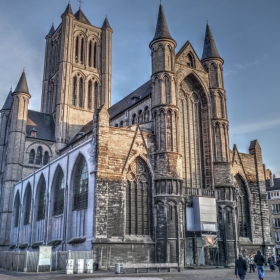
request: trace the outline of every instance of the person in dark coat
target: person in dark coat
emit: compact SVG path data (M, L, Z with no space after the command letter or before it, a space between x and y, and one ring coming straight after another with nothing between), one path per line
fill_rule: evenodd
M235 274L237 279L238 275L240 279L243 280L245 279L247 268L247 263L246 261L241 254L239 254L239 258L236 260L235 265Z
M258 272L259 280L264 280L265 271L264 268L265 259L264 258L260 251L258 250L256 255L255 255L254 259Z
M275 269L275 257L272 255L270 255L269 259L268 257L268 261L271 271L273 272Z

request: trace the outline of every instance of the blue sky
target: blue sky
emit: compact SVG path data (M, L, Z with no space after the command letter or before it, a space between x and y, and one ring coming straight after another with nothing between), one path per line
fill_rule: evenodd
M209 21L219 52L225 61L224 70L225 88L227 92L227 102L230 126L230 145L236 144L240 152L247 153L249 145L251 140L258 139L262 148L264 164L280 177L280 95L278 84L280 77L279 71L280 53L280 38L279 34L280 24L280 0L198 0L194 1L186 0L163 0L163 3L171 34L178 43L177 52L188 39L200 58L202 53L204 35L207 20ZM43 72L45 37L53 23L56 28L61 21L60 17L67 5L68 0L1 0L0 19L0 34L1 38L0 51L0 108L2 106L11 86L15 87L23 69L25 66L29 89L32 96L29 109L40 110L41 87ZM159 0L83 0L82 10L93 25L101 26L107 13L113 31L113 56L112 105L148 80L151 74L151 66L149 44L154 34L159 4ZM75 13L79 6L78 1L72 0L71 5Z

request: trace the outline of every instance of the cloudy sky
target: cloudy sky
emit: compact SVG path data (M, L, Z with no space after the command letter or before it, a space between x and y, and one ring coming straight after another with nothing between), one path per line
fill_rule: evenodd
M279 15L280 7L280 0L194 0L162 0L171 33L178 45L177 52L188 39L201 58L206 21L209 21L220 54L225 61L224 68L224 75L230 126L230 145L236 144L240 152L247 153L249 145L251 140L258 139L262 148L264 163L280 178L280 94L278 85L280 78L279 70L280 60L280 19ZM68 0L1 0L0 19L0 35L1 39L0 50L0 108L2 106L11 86L15 87L23 69L25 67L30 92L32 96L29 109L40 110L41 85L42 81L44 57L45 37L53 23L56 28L61 21L60 17L67 5ZM101 26L107 13L113 31L113 71L112 104L116 102L148 80L151 74L151 66L149 44L154 34L159 4L159 0L83 0L82 9L92 24L96 26ZM79 7L78 0L70 0L74 13Z

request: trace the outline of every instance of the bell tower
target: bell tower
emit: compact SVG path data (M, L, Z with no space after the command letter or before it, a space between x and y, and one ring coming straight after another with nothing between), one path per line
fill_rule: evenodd
M63 21L56 30L52 25L49 33L46 38L45 64L44 69L41 111L52 114L55 119L56 127L55 131L57 144L57 150L63 148L75 135L83 126L92 120L95 109L100 107L106 101L109 106L111 93L111 43L112 31L107 18L104 23L102 28L96 27L92 25L84 14L80 7L78 11L73 14L70 2L61 17Z

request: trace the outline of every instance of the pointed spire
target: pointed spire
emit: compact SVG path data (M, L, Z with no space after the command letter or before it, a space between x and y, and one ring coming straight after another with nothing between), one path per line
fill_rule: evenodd
M73 14L72 9L70 3L70 1L69 1L65 11L64 14Z
M25 71L24 69L22 73L22 74L18 83L14 92L13 93L13 94L17 93L17 92L30 94L29 91L26 78Z
M81 7L79 7L79 10L74 14L76 15L74 15L76 19L84 23L91 25L91 24L84 14L81 9Z
M53 34L55 32L54 25L53 23L52 26L48 34L48 36Z
M169 39L173 40L173 39L170 34L167 22L164 11L162 3L160 3L158 17L156 29L155 35L152 41L156 40L157 39Z
M110 28L111 29L107 16L106 14L106 17L103 23L102 28L103 29Z
M221 58L219 54L215 43L214 38L211 31L208 21L207 21L205 37L204 44L202 59L201 60L208 58Z
M10 110L12 106L12 87L11 87L5 102L1 110L1 111L4 110Z

